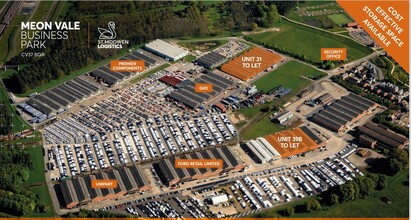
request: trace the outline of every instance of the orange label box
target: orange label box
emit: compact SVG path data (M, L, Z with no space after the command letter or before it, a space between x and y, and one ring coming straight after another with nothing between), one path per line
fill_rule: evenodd
M346 48L321 48L321 60L346 60L347 54Z
M175 168L223 168L223 160L221 159L176 159L175 162Z
M195 84L195 92L198 93L205 92L209 93L207 92L212 92L213 90L213 85L211 84L206 84L199 83Z
M91 185L92 188L117 188L117 180L111 179L99 179L97 180L92 180Z
M143 60L114 60L110 61L110 71L113 72L140 72L145 70L145 64Z

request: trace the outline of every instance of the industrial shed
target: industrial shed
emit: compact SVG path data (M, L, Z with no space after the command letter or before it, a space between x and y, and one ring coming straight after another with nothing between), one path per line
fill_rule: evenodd
M204 55L195 61L197 64L209 69L212 69L222 64L227 61L227 58L224 56L213 51Z
M166 59L167 60L176 61L182 58L187 55L188 55L188 51L185 50L177 46L167 42L160 39L157 39L145 45L144 48L145 49L162 57Z
M285 123L287 121L293 117L293 113L289 111L284 111L286 112L281 113L273 118L273 121L281 124Z
M333 101L333 97L328 93L326 93L313 100L316 102L314 103L320 104L324 104L322 105L326 104L331 103L329 102Z
M73 184L72 179L71 181L70 179L65 181L60 184L60 188L62 193L65 204L65 207L69 209L73 208L79 204L79 202L74 185Z
M332 103L323 110L311 117L312 121L332 131L340 132L346 129L349 124L354 122L358 120L362 117L368 112L375 108L377 104L364 98L354 94L350 93L349 95L345 96L338 100Z
M158 80L169 85L175 87L182 82L181 80L172 76L168 76L168 75L162 77Z
M228 198L226 194L220 194L222 195L215 196L211 198L211 201L213 205L217 205L221 203L223 203L228 201Z
M192 83L184 83L186 84L175 91L170 93L169 97L177 101L182 103L188 107L193 109L197 108L202 105L210 99L220 94L234 85L234 82L225 78L214 73L210 73L206 75L203 75L195 80L196 83L207 83L213 85L213 91L209 93L195 93L195 83L191 82Z
M324 142L318 143L317 142L321 138L311 138L315 134L312 132L308 133L310 134L304 133L310 128L306 127L304 129L300 128L296 128L291 130L287 130L266 136L264 137L270 145L274 147L276 151L280 154L282 158L290 157L291 156L301 154L305 152L313 150L318 148L324 144ZM289 137L292 139L294 137L302 137L302 142L296 141L279 141L285 138ZM286 148L282 147L281 143L299 143L298 147L292 147L290 146Z
M156 164L156 171L159 176L165 181L167 185L172 186L182 182L205 178L217 175L222 172L239 171L245 167L245 164L240 161L228 147L224 147L220 148L216 148L209 150L183 155L173 158L169 158L162 160ZM181 168L175 169L175 159L223 159L223 169L197 168Z
M250 79L259 73L270 68L274 65L282 61L283 57L274 53L268 51L262 48L256 47L246 52L242 55L225 64L221 68L221 70L227 73L244 81L246 81ZM261 65L257 68L244 67L243 64L244 62L251 63L260 63ZM253 57L261 57L261 61L243 61Z
M100 88L92 82L77 77L50 90L43 93L30 98L26 103L27 104L41 112L47 116L50 117L69 108L76 102L81 101L86 97L88 97L96 93L100 92ZM30 114L35 117L32 121L35 122L42 122L37 119L35 115Z
M74 188L75 188L76 194L78 198L80 204L85 204L91 201L91 197L89 192L88 191L85 180L82 178L76 178L72 180Z
M79 204L83 205L92 202L97 202L108 199L114 199L119 198L126 194L131 194L137 192L143 192L151 189L150 183L145 176L139 165L133 165L129 167L123 167L118 169L112 169L108 171L103 171L95 175L86 175L83 177L79 177L72 179L63 180L60 184L60 189L61 189L65 204L64 205L67 209L71 209ZM101 179L113 179L117 181L117 188L92 188L92 180L99 180Z
M281 156L279 152L265 139L260 137L255 140L251 140L246 143L247 148L248 148L253 155L256 160L260 163L266 163L280 158Z
M367 123L360 127L358 128L360 136L364 135L372 140L378 141L377 142L376 146L391 148L402 148L408 145L409 140L405 137L399 134L398 134L384 126L376 124L371 122L367 122Z

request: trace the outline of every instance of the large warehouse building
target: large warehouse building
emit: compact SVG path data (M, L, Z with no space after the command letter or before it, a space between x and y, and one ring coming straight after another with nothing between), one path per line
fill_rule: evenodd
M227 58L224 56L217 53L213 51L204 55L195 61L197 64L209 69L212 69L222 64L227 61Z
M132 194L136 192L143 192L151 189L150 182L147 180L143 171L137 164L130 167L122 167L117 170L113 169L106 172L101 172L95 175L88 175L65 180L60 183L60 188L64 202L63 206L69 209L71 209L77 206L86 204L90 202L96 202L108 199L114 199L119 198L127 194ZM92 188L92 180L99 180L101 179L111 179L117 181L117 188Z
M210 72L210 73L203 75L195 80L196 83L205 83L213 85L213 91L209 93L195 93L195 82L187 83L185 85L175 91L170 93L169 97L177 101L182 103L191 109L195 109L204 104L209 100L214 97L220 94L226 90L230 87L234 85L234 82L225 78L214 73Z
M371 122L367 122L367 123L360 127L359 128L360 140L363 144L366 142L371 143L365 146L368 147L375 147L370 144L375 143L376 140L376 146L391 148L403 148L403 147L408 145L408 138L396 133L393 131L388 129L387 127L376 124ZM368 140L368 141L363 141L365 140L363 139Z
M368 112L377 107L377 104L367 99L357 95L350 93L349 95L341 97L342 98L332 103L323 110L311 117L311 120L319 125L328 129L335 132L340 132L345 130L349 124L354 122L358 120L362 117Z
M246 81L250 79L259 73L282 61L284 59L281 56L258 47L255 47L242 55L225 64L221 68L221 70L227 73L244 81ZM249 67L242 65L245 63L251 64Z
M177 46L164 41L160 39L157 39L145 45L144 49L151 52L156 54L168 60L175 61L179 60L180 59L189 54L188 51L185 50Z
M264 137L270 145L274 147L274 148L281 156L281 158L286 158L291 156L296 155L319 148L326 143L318 137L307 127L303 126L304 127L299 127L291 130L287 130L266 136ZM289 147L282 147L282 143L287 143ZM301 140L293 140L294 136L298 139L301 138ZM293 146L294 142L298 144ZM290 138L290 140L286 139Z
M264 138L260 137L255 140L251 140L246 143L246 145L250 152L259 163L266 163L280 158L281 156L279 152Z
M28 101L19 105L24 111L33 117L32 122L35 123L40 123L49 118L66 109L70 108L74 103L82 101L86 98L100 92L101 88L96 84L90 80L82 76L73 79L54 88L43 93L30 98Z
M162 160L156 164L157 166L156 171L158 174L168 186L171 186L187 181L205 178L212 176L217 175L222 172L239 171L243 169L246 165L238 159L238 157L234 155L233 151L228 147L223 147L221 148L216 148L209 150L198 152L193 153L177 157L169 158ZM223 169L212 168L175 168L175 159L223 159Z

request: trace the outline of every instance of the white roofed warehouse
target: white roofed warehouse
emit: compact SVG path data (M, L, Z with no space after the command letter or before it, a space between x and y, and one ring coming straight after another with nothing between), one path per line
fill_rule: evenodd
M211 198L211 201L213 205L217 205L221 203L223 203L228 201L228 198L226 194L220 194L222 195L215 196Z
M162 57L168 60L172 61L176 61L182 58L187 55L188 55L188 51L184 50L184 49L170 43L164 41L160 39L157 39L145 45L145 49Z

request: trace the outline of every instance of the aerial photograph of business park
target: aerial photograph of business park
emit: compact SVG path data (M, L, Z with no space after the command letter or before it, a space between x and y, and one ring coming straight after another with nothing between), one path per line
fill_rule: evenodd
M409 75L336 1L51 1L7 0L0 3L0 218L141 218L343 218L409 218ZM329 48L329 59L322 59L323 48Z

